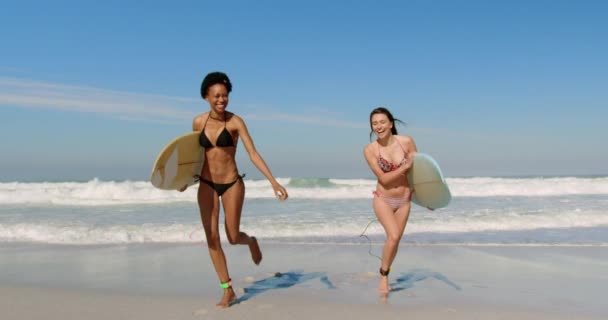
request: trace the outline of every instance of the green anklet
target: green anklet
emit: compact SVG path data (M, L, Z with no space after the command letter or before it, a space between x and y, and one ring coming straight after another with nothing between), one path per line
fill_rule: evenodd
M223 289L227 289L232 287L232 283L230 278L227 282L222 282L220 283L220 287Z

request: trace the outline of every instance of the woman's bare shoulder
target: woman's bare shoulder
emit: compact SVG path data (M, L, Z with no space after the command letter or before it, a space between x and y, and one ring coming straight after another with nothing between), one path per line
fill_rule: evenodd
M396 137L398 137L398 141L405 147L409 150L412 151L416 151L417 149L416 143L412 137L407 135L400 135Z
M227 121L231 121L234 120L236 122L243 123L244 121L241 117L234 113L228 112L227 113Z
M410 144L414 143L414 140L411 136L407 135L399 135L397 136L396 136L401 143L404 144Z
M231 123L238 128L243 128L247 125L245 125L245 121L239 116L233 113L229 113L227 116L227 120L230 124Z
M209 115L209 112L208 112L197 115L193 120L193 126L192 124L193 131L197 131L202 130L202 127L204 123L205 119L207 119Z
M377 143L378 142L374 141L368 144L364 147L364 152L365 154L369 153L373 153L376 149L377 151Z

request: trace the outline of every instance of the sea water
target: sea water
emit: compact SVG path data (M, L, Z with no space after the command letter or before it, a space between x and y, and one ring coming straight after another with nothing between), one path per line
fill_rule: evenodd
M526 177L508 178L486 177L446 178L454 199L448 207L433 211L413 205L402 242L414 245L545 245L608 246L608 177L597 177ZM203 244L205 239L196 200L197 186L191 187L184 192L158 190L146 181L103 181L95 179L84 182L0 182L0 243L25 243L41 245L109 245L170 243L175 244ZM383 241L384 233L373 212L372 199L376 181L371 179L320 179L280 178L279 182L288 189L289 199L283 202L276 199L267 180L245 180L246 198L242 214L241 230L269 242L298 243L358 244ZM360 235L365 231L367 238Z

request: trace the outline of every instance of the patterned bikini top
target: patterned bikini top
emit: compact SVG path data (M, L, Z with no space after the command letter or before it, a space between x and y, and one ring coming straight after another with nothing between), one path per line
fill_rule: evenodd
M378 153L379 153L378 158L378 164L383 172L390 172L395 170L407 162L407 159L405 150L399 142L397 140L397 142L402 149L404 153L404 157L399 164L395 164L388 160L382 157L380 153L380 146L379 144Z

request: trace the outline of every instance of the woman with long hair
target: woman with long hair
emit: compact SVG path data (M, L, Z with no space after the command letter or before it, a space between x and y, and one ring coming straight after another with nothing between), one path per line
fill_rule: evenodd
M378 180L373 200L373 206L376 216L383 227L386 234L386 241L383 248L380 270L380 280L378 289L381 294L386 295L391 289L389 285L388 276L391 270L390 268L397 254L399 243L404 232L409 216L411 205L411 198L413 191L406 178L407 172L411 168L413 156L417 151L414 140L410 136L398 135L394 122L402 122L394 117L388 109L380 107L373 110L370 114L370 139L373 132L377 139L366 146L364 150L364 155L371 170Z

